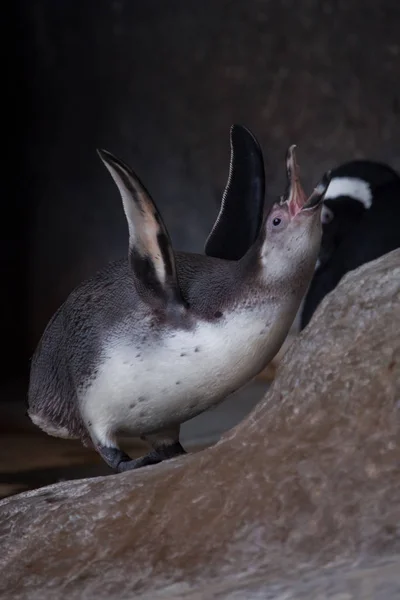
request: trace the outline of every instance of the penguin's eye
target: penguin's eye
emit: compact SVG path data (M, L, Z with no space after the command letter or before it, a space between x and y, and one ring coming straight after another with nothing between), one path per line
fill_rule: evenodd
M325 205L323 205L321 213L321 221L323 225L327 225L328 224L333 220L334 216L334 214L332 210Z
M270 215L268 219L268 231L274 234L283 231L287 226L289 222L289 216L286 211L281 209L279 210L274 210L273 214Z

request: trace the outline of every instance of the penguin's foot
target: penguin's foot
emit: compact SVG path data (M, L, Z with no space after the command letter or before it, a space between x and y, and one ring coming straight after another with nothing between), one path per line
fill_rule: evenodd
M107 465L117 472L122 472L161 462L162 458L157 453L153 451L146 455L137 459L133 459L119 448L98 445L97 450Z
M160 445L155 449L149 455L154 453L161 457L161 460L166 460L186 453L185 449L182 446L179 441L177 441L170 444L166 444Z
M97 450L105 462L114 470L118 472L123 472L136 469L158 463L186 453L184 449L179 442L173 442L175 443L159 445L156 450L153 450L144 456L136 459L133 459L123 451L115 447L97 446Z
M152 446L153 450L149 455L157 454L162 460L166 460L187 453L179 442L180 426L177 426L165 429L146 435L140 437Z

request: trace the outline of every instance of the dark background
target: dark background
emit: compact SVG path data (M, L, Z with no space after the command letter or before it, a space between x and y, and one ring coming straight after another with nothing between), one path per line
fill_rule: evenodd
M400 168L400 1L348 0L329 2L318 0L234 0L166 0L103 0L74 2L47 0L25 0L12 3L5 26L12 40L7 52L3 96L11 108L2 115L12 132L6 158L7 173L3 180L1 254L2 287L0 313L3 346L2 383L26 377L29 359L49 317L77 283L110 260L126 253L127 229L117 191L94 149L103 146L130 163L142 178L161 209L176 248L200 251L213 221L228 172L229 160L229 126L236 121L253 129L264 148L269 194L281 193L284 176L283 157L287 146L296 142L305 185L312 186L325 169L355 157L375 158Z

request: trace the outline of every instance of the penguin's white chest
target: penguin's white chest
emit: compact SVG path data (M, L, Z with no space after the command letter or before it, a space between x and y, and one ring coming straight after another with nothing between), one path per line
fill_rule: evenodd
M98 439L105 442L117 431L136 436L186 421L219 402L253 377L272 359L283 342L295 314L280 310L254 314L251 310L238 312L223 318L217 323L199 322L195 329L190 331L178 330L160 339L148 339L144 345L133 345L128 336L124 339L119 338L104 349L105 358L98 370L98 376L81 400L83 415Z

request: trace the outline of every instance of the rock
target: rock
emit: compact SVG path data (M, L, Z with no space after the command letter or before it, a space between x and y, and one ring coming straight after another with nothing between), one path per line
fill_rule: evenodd
M325 298L310 324L286 353L270 391L247 418L212 448L173 461L131 473L58 484L3 500L0 504L1 547L0 588L8 599L86 598L185 599L249 599L322 597L329 598L398 598L400 586L400 251L396 251L347 275L332 294Z

